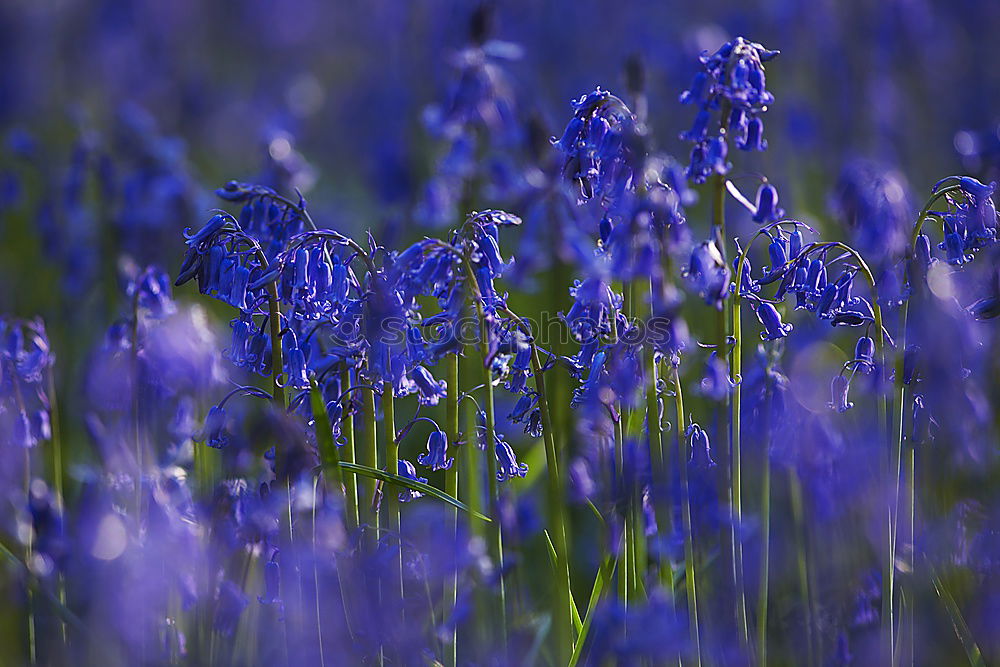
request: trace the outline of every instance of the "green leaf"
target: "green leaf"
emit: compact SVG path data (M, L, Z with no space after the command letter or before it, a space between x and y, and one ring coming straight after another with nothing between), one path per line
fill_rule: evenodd
M314 418L317 446L320 456L323 473L328 482L334 484L338 493L343 494L343 479L340 464L338 447L333 439L331 423L325 402L317 382L313 381L310 391L310 397L312 412Z
M443 501L484 521L491 522L491 518L472 510L462 502L440 490L426 483L411 479L379 469L348 462L340 461L339 467L354 474L364 476L413 490Z
M969 663L975 667L985 666L985 662L978 646L974 639L957 603L944 585L935 569L931 566L932 580L936 592L941 599L949 616L956 634L966 652Z
M570 609L575 631L579 634L582 628L582 622L579 613L578 607L573 597L572 591L569 591L570 605ZM549 534L548 530L544 530L550 561L554 570L557 570L557 557L554 545Z
M45 586L17 555L12 552L6 545L0 542L0 553L27 576L31 589L41 594L52 606L57 615L68 625L86 638L86 627L79 617L66 606L50 589Z
M604 588L609 585L617 564L617 558L612 558L610 554L605 558L600 567L594 583L587 610L568 667L575 667L581 657L583 648L593 620L593 614Z

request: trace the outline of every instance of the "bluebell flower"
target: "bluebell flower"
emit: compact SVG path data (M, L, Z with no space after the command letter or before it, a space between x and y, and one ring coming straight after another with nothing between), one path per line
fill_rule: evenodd
M763 137L762 115L773 101L773 96L767 89L763 64L778 54L740 36L722 45L714 54L704 53L699 57L704 69L697 73L689 89L680 94L682 104L697 104L699 108L694 125L681 138L696 143L692 149L687 177L697 183L702 183L713 173L726 174L732 167L726 160L730 140L743 151L766 150L767 144Z
M217 405L211 407L205 421L203 428L197 436L197 440L204 442L209 446L218 449L224 448L228 444L230 437L227 428L227 416L224 408Z
M979 321L983 321L1000 317L1000 297L994 295L977 300L967 308L967 309L974 319Z
M781 219L784 215L784 210L778 206L778 193L776 189L772 184L765 182L757 189L755 206L756 211L752 217L753 221L762 224L767 224ZM794 257L795 253L790 255Z
M696 423L692 422L688 427L685 432L689 440L689 447L690 453L688 462L697 468L704 469L714 467L717 463L712 459L709 435Z
M446 433L436 429L429 434L426 445L427 451L418 456L418 463L428 467L435 471L448 469L453 465L454 457L448 457L448 445Z
M828 406L842 413L853 407L853 403L848 400L848 396L850 385L850 379L842 374L839 374L833 378L831 385L831 393L832 399Z
M775 307L769 302L761 301L756 308L756 313L759 320L764 327L764 331L760 333L762 341L771 341L786 337L793 328L792 323L783 323L780 315Z
M862 369L866 373L874 370L875 364L874 358L875 346L874 340L867 336L861 336L856 343L853 362L857 367Z
M706 241L697 245L692 252L688 266L682 271L682 275L692 282L700 297L704 299L705 303L713 306L717 309L721 309L724 300L728 294L730 285L730 272L719 250L713 241Z
M409 372L409 377L415 384L418 390L419 394L418 398L420 405L437 405L442 397L446 395L447 384L445 380L436 381L429 371L423 366L417 365L412 368Z
M631 111L620 99L609 92L598 88L593 92L582 96L572 103L574 114L560 139L552 138L551 143L565 154L564 173L579 185L581 200L588 200L595 197L603 201L612 201L633 186L635 178L641 178L639 161L645 156L635 154L635 137L640 130Z
M515 477L525 477L528 471L528 465L517 461L513 450L509 444L497 433L494 448L498 466L496 475L497 481L502 482L506 481Z
M271 558L264 564L264 596L258 596L258 601L262 604L268 605L275 604L281 604L280 589L280 568L277 561L278 553L276 549Z
M402 459L398 459L397 466L397 474L402 477L421 482L426 483L427 479L418 476L415 466L409 461ZM410 489L405 489L399 493L399 498L400 502L409 502L415 499L422 497L423 493Z

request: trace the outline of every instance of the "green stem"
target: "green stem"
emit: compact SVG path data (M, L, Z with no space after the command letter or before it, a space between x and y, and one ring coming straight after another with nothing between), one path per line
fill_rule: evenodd
M444 361L447 387L445 428L447 443L453 453L457 449L459 437L459 359L457 354L447 355ZM447 614L454 614L457 602L458 572L457 568L449 576L445 583L444 605ZM454 497L459 499L458 476L459 465L457 461L445 472L445 492ZM454 632L445 652L446 663L447 667L457 667L457 632ZM458 531L458 513L457 508L453 513L450 533L457 549Z
M361 457L364 464L371 468L379 468L376 442L377 422L375 404L375 390L362 390L363 397L362 416L364 426L362 430L363 435ZM379 517L373 508L378 486L376 481L366 479L360 482L359 515L363 517L368 525L366 544L373 551L378 539L379 525Z
M732 577L737 599L736 618L741 644L745 649L749 646L749 629L746 599L741 531L742 521L742 464L740 444L739 397L735 395L724 400L732 402L733 418L729 429L720 429L724 454L722 458L727 468L723 472L730 482L729 488L731 517L729 534ZM728 265L728 260L725 209L726 179L723 174L715 174L712 181L713 206L712 234L724 263ZM726 308L722 308L716 315L716 342L720 357L724 357L729 333ZM737 342L733 352L731 377L736 380L739 376L736 359L739 355L739 334L738 311L734 301L732 330Z
M554 537L554 548L556 552L556 595L554 600L553 619L555 626L557 664L565 664L573 651L573 614L575 606L572 600L567 530L561 471L562 465L557 452L551 412L547 397L544 377L536 348L532 345L532 371L539 396L539 408L541 412L546 460L549 521Z
M65 512L64 470L63 461L60 417L53 367L49 366L47 373L50 431L50 442L52 454L52 475L58 506L61 511ZM60 573L58 577L57 592L60 602L65 605L66 601L66 587L64 574ZM67 629L65 621L60 620L60 636L64 648L67 642Z
M402 611L403 590L402 539L400 517L400 504L398 492L394 489L388 489L383 497L384 505L387 516L387 525L394 538L399 541L399 547L396 551L393 567L391 590L392 599L398 601ZM383 417L384 440L386 449L386 471L398 474L398 463L399 457L394 414L394 388L391 382L384 382L381 398Z
M767 665L767 635L769 566L770 515L771 493L771 466L769 454L766 446L763 458L762 495L762 507L761 511L762 519L761 534L762 546L758 600L757 627L757 664L761 666Z
M618 591L619 597L622 601L624 609L628 609L632 565L629 533L631 522L627 511L622 513L623 521L623 529L622 533L623 547L617 575ZM615 463L614 468L620 476L624 468L624 437L622 420L623 416L619 404L615 404L617 416L614 426L615 449L614 447ZM618 340L617 317L612 313L611 322L611 345L616 344Z
M809 555L801 482L794 467L788 468L790 498L795 529L799 586L802 607L804 612L805 620L808 665L815 665L814 615L810 582L809 563Z
M356 462L354 425L352 417L349 413L349 404L340 406L343 416L340 426L344 441L343 449L341 458L346 461L352 463ZM348 475L344 480L346 509L348 527L353 529L359 525L357 481L353 475ZM340 393L348 390L351 385L351 377L350 370L345 368L341 374Z
M688 468L687 464L689 457L685 445L685 424L683 394L678 365L674 363L672 372L675 389L675 398L677 433L677 440L682 496L682 517L684 536L685 564L685 583L691 639L695 652L696 664L700 666L702 662L695 567Z
M468 254L464 254L462 259L468 286L473 293L472 298L480 327L480 340L479 344L482 361L482 382L484 390L484 407L486 426L486 450L489 516L494 519L489 527L492 533L489 543L492 558L498 570L498 583L500 610L500 639L504 647L507 643L506 595L504 575L502 531L499 519L497 465L495 446L496 439L494 390L488 354L490 339L489 325L485 315L482 300Z

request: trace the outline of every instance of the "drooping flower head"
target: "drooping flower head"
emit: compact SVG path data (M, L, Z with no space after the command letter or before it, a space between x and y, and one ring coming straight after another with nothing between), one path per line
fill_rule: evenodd
M574 114L560 138L552 137L552 143L565 155L564 174L579 185L581 200L589 200L595 197L602 201L609 201L621 196L628 189L634 187L637 179L642 178L641 151L637 150L636 139L641 131L633 114L620 98L600 87L572 102Z

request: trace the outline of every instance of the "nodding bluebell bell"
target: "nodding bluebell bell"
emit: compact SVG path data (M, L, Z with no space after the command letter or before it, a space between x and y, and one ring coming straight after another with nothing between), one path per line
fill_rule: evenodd
M639 161L645 156L635 154L636 137L641 131L631 111L620 99L609 92L599 88L572 102L574 114L560 139L552 138L551 143L565 154L564 174L579 185L581 200L588 200L596 197L603 201L612 201L634 185L635 179L641 178Z
M611 310L619 306L620 298L612 292L608 284L599 277L591 276L582 281L576 281L570 290L570 294L574 299L573 305L568 313L564 317L574 337L580 341L587 341L603 333L609 326Z
M853 403L849 401L848 397L850 385L850 378L842 374L839 374L833 378L831 385L831 402L828 404L830 408L834 409L838 412L843 413L853 407Z
M792 323L783 323L780 315L774 305L765 301L760 301L755 310L757 316L759 320L764 327L764 331L760 334L762 341L771 341L786 337L793 328Z
M768 247L769 257L771 264L764 272L760 282L763 285L771 283L785 275L786 266L788 259L785 240L780 233L776 236L768 236L771 240Z
M138 276L129 282L126 292L127 296L136 300L137 307L142 309L151 317L155 319L161 319L175 312L176 307L171 297L169 276L163 271L156 267L148 267Z
M716 464L712 457L709 435L696 423L692 422L687 428L685 432L689 440L689 464L701 469L707 469L715 466Z
M873 339L868 336L863 336L858 339L855 348L854 359L850 362L865 373L869 373L874 370L875 366L874 356L875 350L875 344Z
M714 241L706 241L697 245L693 250L687 267L682 271L682 275L693 283L699 295L704 299L705 303L721 310L723 302L728 294L730 285L730 272L719 250Z
M516 336L514 343L515 352L513 358L510 369L507 375L505 386L508 391L517 394L525 390L527 379L530 374L532 349L531 344L523 340L521 336Z
M786 212L778 206L778 194L777 190L771 183L765 182L759 186L756 196L755 208L756 210L752 217L753 221L762 224L767 224L781 219ZM795 257L797 253L790 253L790 257Z
M863 297L852 297L848 303L837 308L830 319L832 326L851 326L853 327L862 326L874 323L874 314L873 309L869 301Z
M703 182L713 173L727 174L731 166L725 159L730 139L742 150L766 150L767 144L763 137L762 115L774 98L767 89L763 64L777 55L778 51L769 51L759 44L738 37L723 45L713 54L704 53L699 57L704 69L697 73L689 89L680 94L682 104L698 104L699 110L691 130L681 135L682 139L694 142L687 174L689 179L697 183Z
M410 461L403 459L398 459L397 464L397 473L400 477L424 483L427 483L427 479L418 476L416 468ZM421 492L406 488L398 494L399 502L409 502L425 495Z
M203 428L196 437L197 440L202 441L209 446L218 449L224 448L229 443L229 433L227 429L227 416L224 408L217 405L211 407L205 421Z
M281 604L280 591L280 568L277 560L279 553L276 549L271 557L264 565L264 595L258 597L258 601L262 604L268 605L275 604Z
M975 256L970 253L966 253L966 247L959 221L953 216L945 216L944 220L945 224L945 228L944 241L938 245L939 248L946 251L947 261L949 264L960 266L973 260Z
M437 405L442 397L446 396L447 384L444 380L439 381L435 380L432 374L424 366L418 365L409 370L409 376L416 386L418 391L418 400L420 405Z
M430 468L434 471L450 469L454 461L454 457L448 457L448 442L445 433L435 428L429 435L426 444L427 451L418 455L417 459L420 464Z
M528 465L517 461L514 451L508 443L498 434L496 434L494 450L497 461L497 470L496 477L498 482L503 482L516 477L525 477L528 471Z
M507 417L513 423L519 423L523 422L529 417L529 413L534 410L538 402L538 396L537 392L528 392L520 397Z

